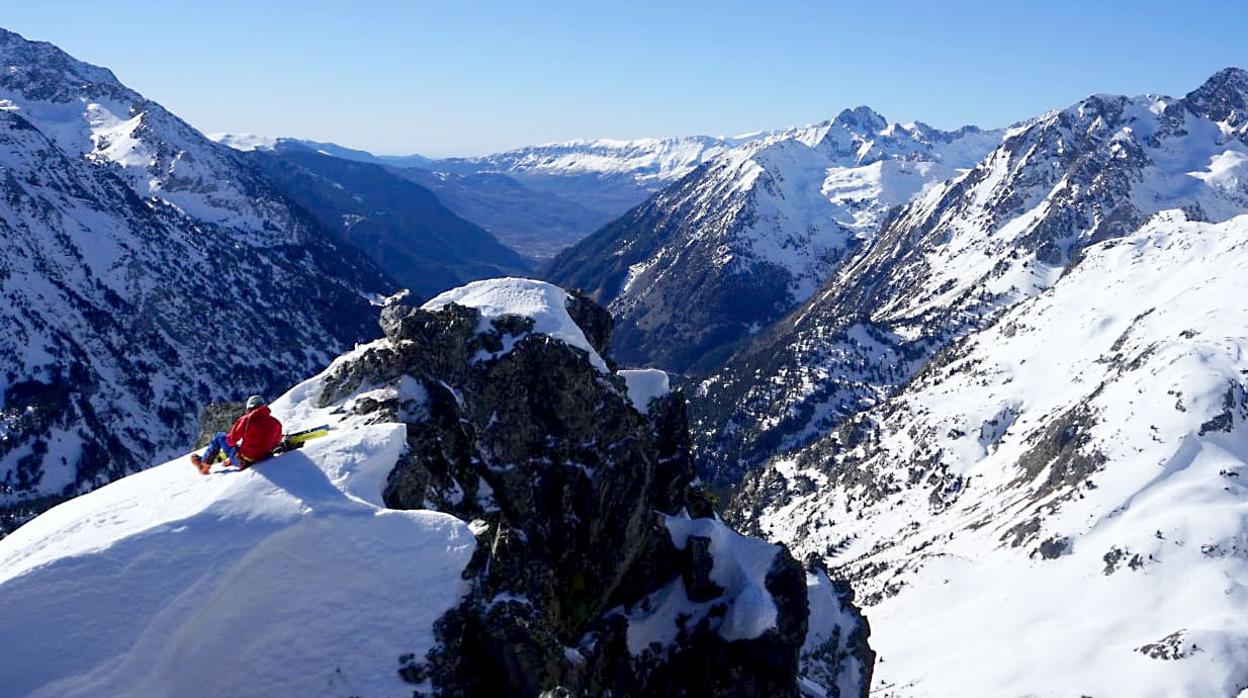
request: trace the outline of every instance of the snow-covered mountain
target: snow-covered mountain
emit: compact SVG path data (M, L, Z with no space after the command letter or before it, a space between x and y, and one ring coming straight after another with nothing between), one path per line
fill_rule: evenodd
M845 258L871 240L882 218L889 210L972 165L999 143L1001 132L968 127L950 133L919 124L892 124L863 106L819 124L769 135L724 153L556 258L545 270L545 276L562 285L586 289L597 301L607 304L620 322L617 351L623 361L656 364L671 370L706 369L718 363L734 343L773 322L805 300L836 270Z
M739 137L684 136L631 140L591 139L557 142L553 144L535 145L478 157L456 157L438 162L438 169L450 172L462 170L502 172L525 177L572 177L576 176L617 177L633 182L641 199L632 199L635 205L645 198L644 192L653 191L688 174L696 167L746 142L761 139L765 133ZM631 198L623 194L616 194L607 199L623 201Z
M1139 230L1082 246L1079 260L1038 294L1013 306L988 327L943 352L896 396L855 417L805 449L775 460L738 496L737 515L801 554L816 553L866 597L874 647L881 655L874 696L1029 695L1236 696L1248 687L1248 562L1245 557L1248 516L1248 315L1243 272L1248 266L1248 214L1219 223L1194 222L1178 210L1159 213ZM1239 153L1238 126L1226 121L1226 152ZM1185 131L1199 133L1198 121L1186 120Z
M545 695L866 696L873 663L863 622L843 585L834 585L820 567L804 568L781 546L741 536L716 517L694 479L682 397L659 371L615 371L606 350L612 319L599 306L548 284L518 278L471 283L412 308L396 297L381 313L385 338L356 348L272 404L273 413L291 429L329 423L329 436L240 472L230 468L202 476L182 457L55 507L0 542L0 683L9 695L60 696L199 695L205 686L230 695Z
M211 142L169 112L119 83L108 70L79 62L53 46L0 30L0 243L0 290L4 300L0 321L0 519L88 489L151 463L194 435L200 404L250 392L276 392L353 342L375 336L374 312L363 294L392 291L392 283L361 253L340 243L242 162L238 153Z
M1194 220L1221 221L1248 211L1248 129L1248 72L1227 68L1184 98L1095 96L1009 131L1000 145L969 172L927 190L886 222L874 241L845 262L840 271L804 305L752 341L701 386L695 404L698 444L709 471L728 482L773 453L805 444L904 384L933 356L952 343L988 325L1013 305L1044 292L1076 264L1088 245L1135 232L1154 212L1179 208Z
M578 140L526 147L482 157L444 159L406 173L437 193L447 206L498 236L502 241L542 262L612 221L706 161L761 135L732 138L697 136L627 140L596 139Z

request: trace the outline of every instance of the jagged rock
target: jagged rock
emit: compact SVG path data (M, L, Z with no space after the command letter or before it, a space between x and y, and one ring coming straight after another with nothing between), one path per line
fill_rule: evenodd
M614 327L614 320L611 314L580 291L574 290L569 292L568 312L575 323L582 329L591 345L605 358L609 358L609 348L612 331Z
M688 550L689 560L683 571L683 579L687 595L692 601L701 602L713 599L721 595L725 590L709 578L714 565L714 560L710 553L710 538L695 536L688 539Z
M351 412L369 422L405 422L409 448L388 478L383 498L391 508L435 508L474 522L479 548L464 574L469 590L462 603L438 623L441 646L425 658L409 657L396 669L417 684L427 677L440 695L578 695L797 696L801 650L807 634L807 577L785 548L741 537L716 519L708 498L695 484L683 395L673 392L650 401L644 413L631 402L625 381L596 356L609 344L611 316L585 298L539 282L500 281L508 293L553 293L586 343L559 341L539 330L546 320L433 301L419 309L398 301L383 308L381 321L387 339L362 348L326 375L319 405ZM682 526L699 529L682 538Z

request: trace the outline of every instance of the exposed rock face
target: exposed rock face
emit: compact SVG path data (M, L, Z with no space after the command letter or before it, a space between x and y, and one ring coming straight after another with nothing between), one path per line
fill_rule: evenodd
M210 404L202 410L200 417L200 432L195 441L194 448L199 449L205 447L217 432L229 432L237 419L246 412L246 402L223 402Z
M644 414L630 401L624 379L595 362L588 351L534 331L534 318L507 314L484 317L478 309L452 304L433 310L393 304L382 310L385 338L343 361L328 377L320 401L372 420L406 422L409 450L389 477L384 500L393 508L435 508L472 521L480 545L465 574L467 593L459 607L439 621L442 646L427 657L404 656L398 669L408 679L441 695L614 695L797 696L808 636L808 575L784 547L742 537L717 520L707 496L695 486L683 397L678 393L653 398ZM855 686L853 695L865 695L872 661L865 643L865 624L846 598L838 598L831 611L819 596L821 613L849 620L818 622L822 662L811 680L836 696L837 684ZM566 295L566 309L597 353L606 352L611 316L584 298Z

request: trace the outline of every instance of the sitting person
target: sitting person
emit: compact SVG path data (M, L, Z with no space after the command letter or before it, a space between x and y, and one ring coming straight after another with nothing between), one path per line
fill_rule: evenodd
M234 424L229 433L217 432L202 455L192 454L190 459L202 474L207 474L221 451L227 455L227 465L233 465L242 470L257 462L269 457L282 440L282 424L271 415L269 408L260 396L254 395L247 399L246 411Z

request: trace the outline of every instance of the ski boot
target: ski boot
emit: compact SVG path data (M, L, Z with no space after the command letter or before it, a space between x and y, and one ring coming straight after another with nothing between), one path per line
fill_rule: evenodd
M192 463L196 467L202 475L208 475L212 464L203 460L199 454L193 454L189 457Z

